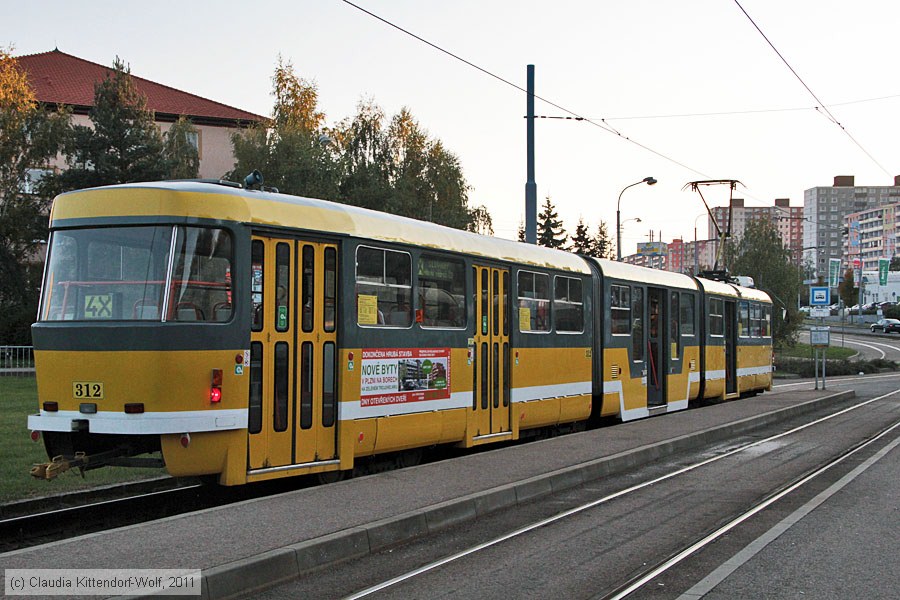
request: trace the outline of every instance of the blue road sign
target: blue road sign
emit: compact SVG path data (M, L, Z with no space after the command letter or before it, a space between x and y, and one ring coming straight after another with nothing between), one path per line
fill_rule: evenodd
M826 287L810 287L810 299L809 304L812 306L826 306L831 304L830 296L830 288Z

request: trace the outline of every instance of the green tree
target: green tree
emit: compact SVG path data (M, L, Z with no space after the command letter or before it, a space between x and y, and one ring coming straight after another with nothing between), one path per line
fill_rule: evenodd
M559 249L566 249L567 235L563 226L563 222L559 218L558 214L549 196L547 196L541 211L538 215L537 220L537 244L542 246Z
M353 117L345 118L332 127L325 126L325 114L319 110L317 86L296 76L291 65L280 58L272 80L275 104L271 123L255 127L232 136L237 165L227 177L239 181L254 168L263 172L265 183L287 193L318 197L479 232L492 232L491 217L483 205L473 209L468 206L468 188L458 157L444 147L442 141L431 138L406 107L387 122L385 112L372 100L361 100Z
M36 101L26 75L8 49L0 47L0 343L30 344L30 327L36 313L41 271L39 251L40 241L47 238L47 215L50 199L37 177L50 168L50 162L63 147L70 117L69 111L61 107L50 111Z
M796 301L802 285L802 275L800 269L792 262L790 250L784 247L780 236L770 220L758 220L748 223L743 235L737 240L728 240L725 250L726 260L733 275L745 275L753 277L757 287L768 294L774 302L773 319L773 341L777 346L789 345L793 343L802 321L796 306Z
M613 243L609 235L607 225L604 221L600 221L597 229L597 233L594 239L594 246L595 254L591 255L600 258L614 258L615 254Z
M164 154L168 167L167 177L171 179L190 179L198 177L199 167L199 156L197 148L190 140L197 137L198 132L187 117L181 116L164 135Z
M163 137L145 98L137 88L127 66L117 57L109 75L95 86L94 104L89 115L92 126L75 125L72 130L71 143L66 149L67 169L51 179L47 184L57 193L74 189L123 183L164 179L173 170L166 158Z
M318 108L318 93L316 84L296 76L291 62L285 63L280 56L272 80L272 95L276 98L271 122L256 125L246 130L237 132L231 137L236 161L234 169L225 176L238 182L254 170L259 170L265 177L265 185L275 187L283 193L329 199L338 199L341 167L331 147L332 140L324 126L325 115Z
M488 210L482 205L479 206L469 211L470 217L470 221L467 227L467 230L478 234L491 236L495 234L492 223L492 218Z
M340 122L333 131L341 157L343 171L340 186L341 200L349 204L390 212L394 203L394 192L391 182L392 171L391 148L383 124L385 116L383 110L371 100L358 102L357 113L352 119L348 118Z
M838 293L845 307L850 307L857 304L859 296L859 288L855 285L854 278L854 271L848 268L845 272L842 280L838 287Z
M584 222L583 217L579 217L575 232L570 238L571 243L569 247L571 252L588 256L595 256L595 239L589 233L589 228Z

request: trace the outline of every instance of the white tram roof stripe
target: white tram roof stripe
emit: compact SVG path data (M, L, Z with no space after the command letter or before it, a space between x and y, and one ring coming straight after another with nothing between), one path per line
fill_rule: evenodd
M119 185L72 192L58 196L54 202L52 217L54 221L62 219L168 215L241 220L254 224L287 227L356 237L369 240L408 244L552 269L588 274L590 270L583 258L571 253L474 233L345 204L275 193L248 190L201 182L153 182ZM102 202L112 194L124 196L124 201Z

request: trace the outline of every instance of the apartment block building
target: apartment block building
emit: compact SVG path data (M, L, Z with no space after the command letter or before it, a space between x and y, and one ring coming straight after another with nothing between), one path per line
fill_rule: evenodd
M774 206L746 206L744 199L732 198L730 207L712 207L713 216L708 219L708 234L710 239L717 237L717 231L713 219L723 231L727 230L730 212L732 238L737 239L741 237L748 224L754 221L763 219L771 221L775 226L781 238L783 245L790 250L792 258L797 265L801 265L803 242L804 218L804 207L800 206L792 207L788 198L775 199Z
M803 264L808 266L807 278L827 277L829 258L843 258L846 266L848 258L844 249L854 249L855 257L861 257L864 250L872 256L877 252L887 252L888 247L876 232L880 227L875 223L884 217L883 212L880 216L869 212L888 205L900 203L900 176L896 176L892 186L856 186L854 176L835 176L833 186L807 189L804 193L803 232ZM857 215L856 220L847 219L848 215ZM843 232L846 225L849 230L846 237ZM866 214L865 222L859 219L862 214ZM872 245L863 247L863 243Z
M900 224L900 202L845 215L843 223L845 233L843 251L844 267L851 266L855 268L861 266L863 270L878 270L878 260L884 258L890 259L895 255L897 248L898 228Z

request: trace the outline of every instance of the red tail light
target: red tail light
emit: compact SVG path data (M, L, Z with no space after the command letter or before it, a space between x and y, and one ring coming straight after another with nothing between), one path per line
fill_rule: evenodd
M54 401L45 401L43 404L44 411L53 412L58 412L58 402Z
M40 438L40 431L34 430L30 432L30 437L32 441L37 442Z
M144 413L144 403L126 403L124 406L124 412L127 414L140 414Z
M223 378L223 371L220 369L213 369L212 373L210 395L209 399L211 403L217 403L221 401L222 394L221 389Z

